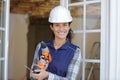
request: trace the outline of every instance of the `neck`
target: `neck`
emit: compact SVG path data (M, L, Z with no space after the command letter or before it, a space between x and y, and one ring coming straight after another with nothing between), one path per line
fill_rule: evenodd
M55 49L56 49L60 48L64 43L65 45L66 39L61 40L59 39L55 39L54 42Z

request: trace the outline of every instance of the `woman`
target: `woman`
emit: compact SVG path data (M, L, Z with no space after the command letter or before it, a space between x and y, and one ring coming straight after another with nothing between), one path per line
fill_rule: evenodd
M71 43L72 31L70 27L71 21L72 23L72 18L70 14L70 11L67 9L61 6L57 6L51 10L49 18L50 26L50 27L53 33L53 40L46 42L46 44L48 47L50 51L50 53L52 57L52 62L48 65L47 70L39 70L40 72L39 74L35 74L32 72L31 71L31 76L33 80L35 79L40 80L45 80L43 79L50 80L76 80L78 72L79 72L80 65L81 59L81 55L79 47ZM35 52L34 60L33 65L34 63L37 59L39 59L40 54L41 56L40 44L38 44L38 45Z

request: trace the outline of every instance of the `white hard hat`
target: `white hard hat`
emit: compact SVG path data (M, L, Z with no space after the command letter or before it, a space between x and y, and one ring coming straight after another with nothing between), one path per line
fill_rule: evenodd
M52 23L66 22L71 22L72 21L72 17L69 10L66 8L62 6L57 6L51 10L49 17L49 22Z

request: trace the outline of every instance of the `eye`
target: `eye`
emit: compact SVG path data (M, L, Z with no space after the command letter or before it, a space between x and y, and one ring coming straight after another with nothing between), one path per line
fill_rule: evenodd
M69 24L68 23L64 23L63 25L65 28L69 27Z
M66 24L65 22L64 26L68 26L67 22Z
M56 23L52 24L55 26L59 26L60 25Z
M59 27L59 24L54 25L57 27Z

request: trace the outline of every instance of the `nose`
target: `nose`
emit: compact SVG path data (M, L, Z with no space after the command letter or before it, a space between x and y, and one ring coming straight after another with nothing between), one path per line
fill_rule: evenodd
M59 28L60 31L63 31L64 30L64 26L62 25L60 25Z

